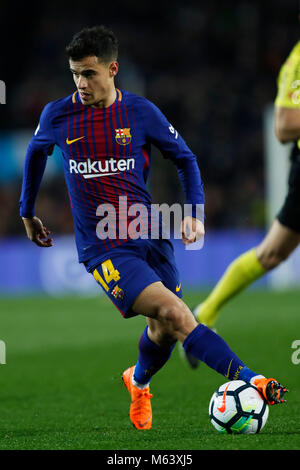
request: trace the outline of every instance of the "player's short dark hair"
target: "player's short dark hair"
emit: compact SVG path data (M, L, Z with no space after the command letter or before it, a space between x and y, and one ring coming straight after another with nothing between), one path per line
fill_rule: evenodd
M66 51L68 58L77 61L89 56L94 56L98 57L99 61L108 62L113 60L117 60L118 54L118 41L113 32L103 25L101 25L83 29L74 35L71 41L66 47Z

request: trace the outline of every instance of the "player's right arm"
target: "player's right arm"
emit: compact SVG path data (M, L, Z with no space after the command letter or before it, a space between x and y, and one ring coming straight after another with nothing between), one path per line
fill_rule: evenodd
M35 215L35 203L46 166L48 155L52 154L55 143L55 139L51 123L51 113L52 105L50 102L44 109L41 115L39 124L28 146L25 159L23 179L22 190L20 201L20 214L23 220L28 238L39 246L44 247L52 246L53 242L49 236L50 232Z
M186 203L190 208L190 214L185 217L181 224L182 242L187 245L201 239L204 235L204 197L203 184L196 157L187 145L183 138L173 127L162 112L152 103L145 99L140 99L140 111L148 141L156 146L161 152L164 157L169 159L176 165L179 178L186 197Z
M289 56L281 68L278 78L278 90L275 102L275 113L274 117L275 131L275 135L281 143L285 143L294 141L300 139L300 42L296 44Z

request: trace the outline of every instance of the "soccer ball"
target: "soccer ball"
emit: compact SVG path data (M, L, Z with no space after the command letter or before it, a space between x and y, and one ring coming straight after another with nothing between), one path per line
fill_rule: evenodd
M263 399L255 387L250 384L240 380L236 380L225 383L218 388L211 398L209 406L209 414L212 424L219 432L223 433L252 434L260 432L266 423L268 417L269 411L268 405Z

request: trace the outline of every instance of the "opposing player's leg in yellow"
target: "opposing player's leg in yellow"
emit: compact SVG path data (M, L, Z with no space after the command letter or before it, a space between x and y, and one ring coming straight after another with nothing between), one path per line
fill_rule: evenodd
M234 260L229 266L224 274L208 297L199 305L194 310L194 314L198 322L202 323L211 328L214 324L218 316L221 307L234 296L244 289L260 277L265 274L266 271L257 259L256 249L252 249Z
M280 265L293 252L300 242L300 234L282 224L278 219L275 219L270 229L260 244L255 248L251 249L234 260L229 266L222 277L208 297L200 304L196 306L193 312L198 322L203 323L211 328L217 320L220 310L229 300L265 274Z

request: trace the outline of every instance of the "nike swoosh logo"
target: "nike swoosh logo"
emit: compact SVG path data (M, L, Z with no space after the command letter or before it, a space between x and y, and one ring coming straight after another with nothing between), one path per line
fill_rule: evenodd
M233 359L230 361L230 362L227 372L225 375L226 378L229 378L229 373Z
M86 136L84 136L71 140L70 141L67 137L66 142L68 145L69 145L75 142L84 138Z
M221 413L224 413L226 409L226 401L225 403L226 398L227 390L229 386L229 384L228 384L224 391L222 400L222 404L221 406L217 408Z
M146 426L149 421L151 417L150 417L143 423L139 423L139 426L143 428L144 427Z
M114 173L109 173L95 174L91 174L83 175L84 179L88 179L101 177L106 176L114 175L118 175L121 173L117 172L112 172Z
M176 287L176 292L179 292L181 288L181 283L177 286Z

